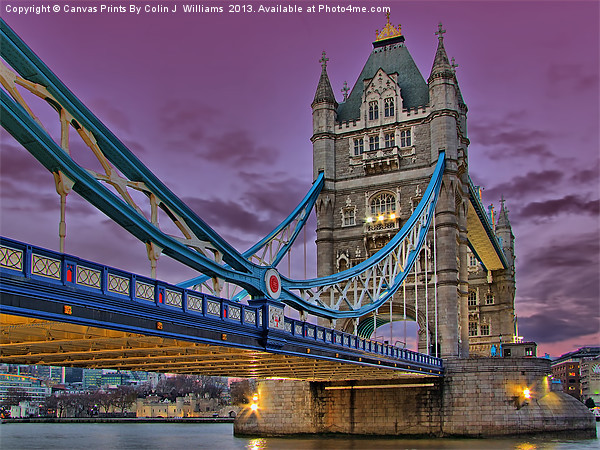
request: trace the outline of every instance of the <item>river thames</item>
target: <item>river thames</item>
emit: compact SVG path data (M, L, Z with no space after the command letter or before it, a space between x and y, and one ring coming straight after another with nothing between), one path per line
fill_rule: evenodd
M485 439L365 439L332 437L306 438L241 438L233 436L233 425L229 423L214 424L151 423L9 423L0 425L0 449L83 449L87 450L180 449L186 450L199 449L233 450L242 449L254 450L271 449L295 450L300 449L421 449L425 448L442 449L510 449L527 450L542 449L579 450L599 448L600 441L596 439L577 439L546 436ZM600 433L600 422L596 429Z

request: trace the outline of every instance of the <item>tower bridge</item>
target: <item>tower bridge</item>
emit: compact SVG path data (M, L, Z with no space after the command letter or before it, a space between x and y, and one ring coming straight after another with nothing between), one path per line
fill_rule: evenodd
M499 346L515 337L514 292L514 238L503 201L497 220L493 211L485 212L477 187L469 180L467 108L457 81L456 64L447 57L441 23L432 70L426 82L409 54L401 29L391 25L389 18L352 90L345 86L343 101L338 104L328 77L326 52L321 57L321 72L312 106L314 185L286 219L246 252L240 253L168 189L56 76L2 19L0 25L1 125L52 174L61 203L58 253L4 237L0 244L0 357L3 362L255 377L266 379L259 384L260 414L248 413L236 419L235 432L250 434L318 433L472 435L592 429L593 424L579 407L549 389L547 360L489 358ZM74 191L145 245L153 274L148 278L65 254L67 197ZM313 208L317 217L317 278L300 280L285 276L277 269L305 225ZM418 323L418 352L370 339L370 333L383 322L412 320ZM163 254L197 271L199 275L176 286L156 279L156 262ZM29 103L32 99L49 104L58 113L60 139L53 139ZM95 165L85 166L70 155L73 138L84 144ZM522 397L524 392L535 392L534 400Z

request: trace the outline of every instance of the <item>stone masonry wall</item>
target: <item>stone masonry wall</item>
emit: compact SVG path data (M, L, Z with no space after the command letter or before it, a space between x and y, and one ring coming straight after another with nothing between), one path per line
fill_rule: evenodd
M442 435L470 435L475 436L508 435L541 432L579 432L595 434L595 420L583 404L563 393L550 391L550 383L547 375L551 373L549 360L537 358L473 358L467 359L444 360L446 372L444 379ZM531 399L526 399L523 393L526 388L531 391Z
M348 434L390 436L469 436L478 437L523 434L541 432L564 432L587 436L595 436L595 418L582 403L561 392L551 392L547 376L550 371L550 362L543 359L519 358L473 358L445 360L446 374L443 380L432 379L433 387L390 387L393 381L321 383L286 380L266 380L259 383L259 408L256 412L246 409L235 419L234 430L235 435L258 435L263 436L305 434ZM370 384L370 388L338 389L326 389L326 387L350 387L354 384L357 388ZM522 392L526 388L531 390L531 399L525 399Z

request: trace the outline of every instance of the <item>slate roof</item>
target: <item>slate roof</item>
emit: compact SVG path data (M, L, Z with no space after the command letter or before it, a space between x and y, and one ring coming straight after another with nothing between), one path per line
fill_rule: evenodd
M373 78L379 68L383 69L387 74L398 73L398 84L401 89L401 95L403 99L403 108L413 108L427 105L429 101L429 91L428 86L413 60L405 45L400 43L374 48L364 67L347 100L337 108L337 121L360 119L360 109L364 87L364 80Z

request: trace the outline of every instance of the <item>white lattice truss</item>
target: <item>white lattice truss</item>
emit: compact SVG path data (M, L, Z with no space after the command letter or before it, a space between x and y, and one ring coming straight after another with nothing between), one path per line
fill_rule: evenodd
M303 287L295 288L290 285L290 290L296 291L301 298L314 305L337 311L355 311L365 307L369 309L374 304L382 304L396 292L408 274L417 258L425 241L435 207L436 195L432 192L425 207L415 221L414 225L408 231L381 260L360 270L360 265L332 276L335 281L310 287ZM350 274L358 269L358 273L350 277ZM385 247L379 253L387 251ZM388 245L394 245L391 241Z

